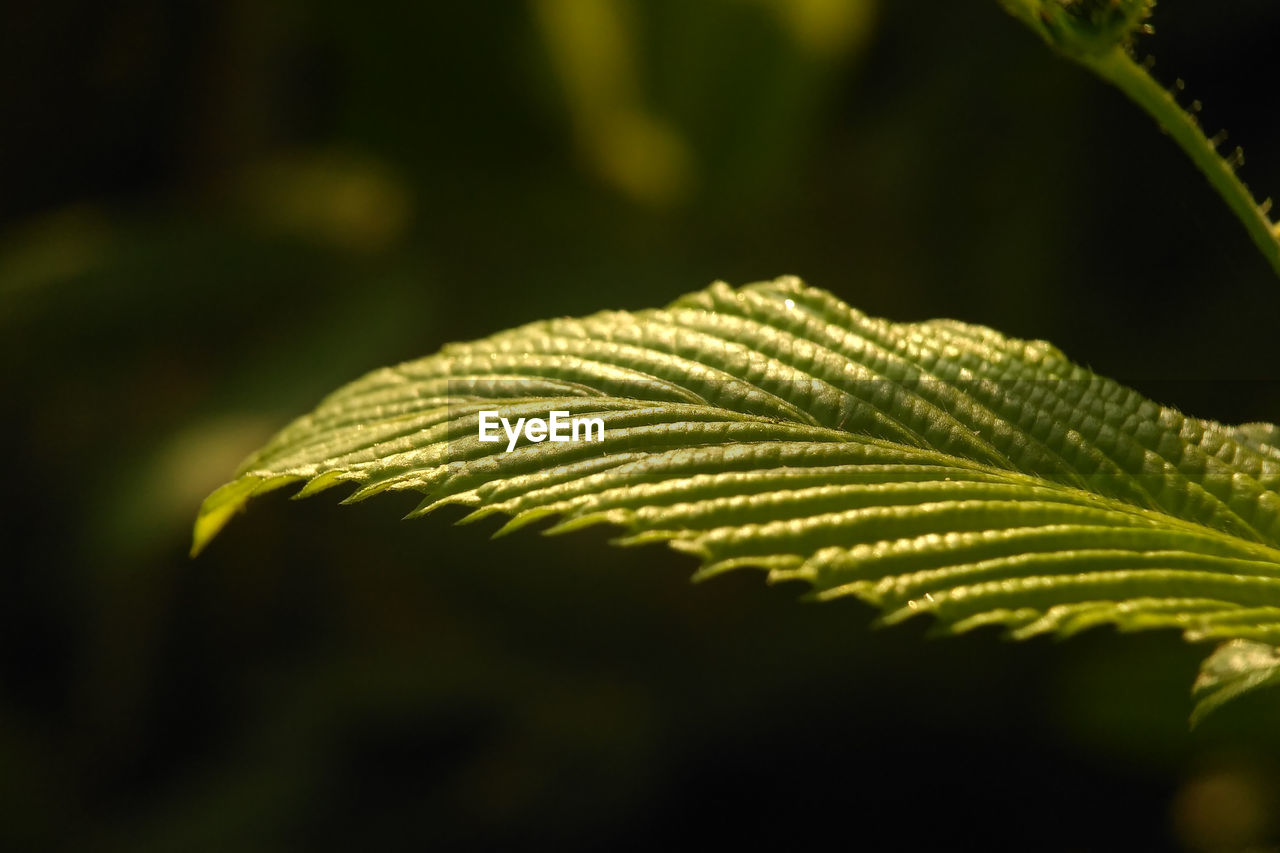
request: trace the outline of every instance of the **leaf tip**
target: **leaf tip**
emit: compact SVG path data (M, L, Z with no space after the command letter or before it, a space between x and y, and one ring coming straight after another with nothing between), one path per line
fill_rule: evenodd
M264 478L245 476L226 484L211 493L202 503L193 526L192 543L189 550L189 558L196 558L227 524L245 505Z
M192 541L189 553L190 558L198 556L237 513L241 511L251 498L261 495L304 478L294 475L281 475L269 477L257 475L244 475L216 489L202 503L194 523Z

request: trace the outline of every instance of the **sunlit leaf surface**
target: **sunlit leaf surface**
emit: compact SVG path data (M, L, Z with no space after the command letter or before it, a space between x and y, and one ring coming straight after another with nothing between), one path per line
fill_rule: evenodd
M720 283L661 309L538 322L367 375L336 392L272 439L231 482L207 498L196 524L194 549L199 551L252 496L297 482L305 495L351 483L355 501L386 491L414 490L424 496L416 515L450 503L474 508L467 521L498 513L509 517L504 533L541 519L556 518L555 533L607 521L628 531L624 543L664 541L701 559L701 577L745 566L765 569L771 580L805 580L819 599L851 594L882 608L889 623L927 612L952 631L998 623L1018 638L1111 624L1125 630L1172 626L1194 641L1243 639L1280 644L1280 456L1270 424L1233 428L1183 415L1072 363L1047 342L1011 340L990 330L947 320L903 325L869 317L792 277L736 289ZM512 422L560 411L603 422L603 441L479 441L480 412L497 411Z

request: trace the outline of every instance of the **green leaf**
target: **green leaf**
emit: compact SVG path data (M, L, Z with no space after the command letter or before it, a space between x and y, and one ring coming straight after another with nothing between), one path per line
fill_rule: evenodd
M740 567L765 568L771 581L805 580L819 600L850 594L883 608L885 623L931 612L946 631L1001 624L1015 637L1072 633L1106 623L1124 630L1170 627L1194 641L1244 639L1280 644L1280 457L1273 425L1230 427L1182 415L1072 363L1047 342L1011 340L985 328L948 321L901 324L870 318L792 277L734 289L720 282L661 309L538 322L367 375L333 394L280 433L202 505L192 551L198 551L256 494L302 482L301 496L352 483L351 502L390 490L422 493L418 515L452 503L473 508L466 522L499 513L510 518L500 534L552 517L556 534L605 521L628 531L624 543L664 541L699 558L701 578ZM478 438L482 410L495 410L511 420L562 411L603 421L604 441L489 443Z
M1219 707L1235 698L1258 688L1280 684L1280 648L1250 640L1232 640L1222 645L1203 662L1193 690L1197 703L1191 718L1193 726Z

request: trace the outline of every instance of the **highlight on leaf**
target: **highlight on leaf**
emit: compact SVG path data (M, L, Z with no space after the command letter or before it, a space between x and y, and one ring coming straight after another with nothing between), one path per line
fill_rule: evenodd
M196 523L193 551L200 551L254 495L301 482L300 497L351 483L349 502L396 490L422 494L415 516L455 503L472 509L465 522L497 514L509 518L499 535L551 518L555 534L605 522L624 529L622 544L662 542L698 558L701 578L740 568L764 569L771 581L805 580L818 600L853 595L882 609L886 623L929 612L948 632L1003 625L1011 636L1066 635L1107 623L1121 629L1176 628L1190 641L1241 640L1280 645L1280 447L1272 424L1231 427L1183 415L1074 364L1049 343L1011 339L985 328L944 320L904 324L871 318L791 276L734 289L720 282L659 309L537 322L370 374L339 390L282 431L244 465L235 479L206 499ZM515 422L557 411L603 421L605 441L481 441L480 413L498 411Z

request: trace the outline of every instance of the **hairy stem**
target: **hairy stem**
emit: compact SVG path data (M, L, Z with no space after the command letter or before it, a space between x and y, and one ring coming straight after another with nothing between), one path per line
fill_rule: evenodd
M1219 153L1215 142L1206 137L1197 119L1179 105L1175 97L1155 80L1129 53L1128 43L1134 33L1140 31L1141 18L1136 16L1126 23L1131 27L1103 33L1084 25L1071 9L1078 4L1055 0L999 0L1004 8L1038 34L1054 49L1086 67L1122 91L1158 122L1173 138L1217 191L1244 226L1250 237L1276 273L1280 276L1280 227L1269 218L1269 201L1259 204L1234 171L1241 160L1238 153L1227 159ZM1146 3L1148 14L1152 3Z
M1205 136L1197 119L1179 105L1173 95L1157 82L1122 48L1117 47L1106 53L1096 56L1077 56L1077 60L1122 91L1156 120L1180 146L1217 191L1244 226L1254 243L1276 272L1280 276L1280 228L1270 220L1267 210L1256 202L1252 194L1237 175L1232 161L1220 155L1214 143Z

